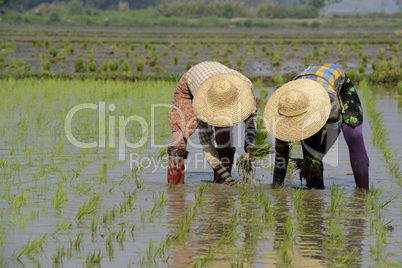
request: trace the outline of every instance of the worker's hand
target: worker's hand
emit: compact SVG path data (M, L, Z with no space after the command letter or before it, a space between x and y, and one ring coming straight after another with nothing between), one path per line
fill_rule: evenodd
M245 152L246 150L246 159L249 160L250 158L251 152L253 148L253 144L251 144L247 146Z

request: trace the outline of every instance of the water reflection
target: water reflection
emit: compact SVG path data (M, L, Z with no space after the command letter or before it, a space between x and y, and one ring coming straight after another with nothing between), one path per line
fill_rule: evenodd
M296 266L321 267L343 262L349 253L351 257L347 264L356 267L362 266L363 241L366 225L364 205L364 193L356 191L342 193L340 211L330 212L331 200L331 193L329 189L321 191L313 190L302 190L305 195L301 204L301 210L297 213L295 208L294 195L295 189L289 188L279 191L269 190L265 192L275 204L275 223L272 228L260 221L264 205L253 200L251 191L247 192L249 199L245 201L241 198L241 190L229 187L223 187L214 184L205 194L203 202L196 208L196 212L191 220L190 233L183 238L173 242L169 250L168 265L176 267L187 267L203 260L207 261L207 266L226 266L243 264L256 265L262 262L266 264L274 260L275 265L285 265L289 263ZM167 206L169 216L170 236L177 233L183 215L192 211L195 203L194 194L199 191L198 187L180 186L167 190L168 199ZM273 252L259 256L260 243L263 239L264 248L273 248ZM290 236L286 234L289 216L293 223L293 230ZM273 240L264 239L272 235ZM302 217L297 216L302 213Z
M167 203L168 212L169 218L168 222L172 227L169 234L173 235L176 231L177 232L179 224L186 210L188 202L186 200L186 190L189 190L183 185L178 185L172 188L168 188L167 193L168 198ZM184 247L175 247L170 253L168 260L170 264L172 262L174 267L184 267L193 262L195 252ZM190 237L186 243L188 245L194 244Z
M331 200L328 191L302 190L307 191L302 203L301 209L302 218L297 217L294 205L292 205L292 197L289 189L284 189L286 190L273 192L273 196L277 199L277 208L275 217L274 244L274 254L276 254L276 261L277 265L286 265L287 262L297 266L316 267L331 266L346 260L348 253L351 257L348 261L348 265L355 267L361 266L362 260L363 242L366 225L364 206L364 193L357 190L353 191L351 197L342 196L343 206L340 210L341 214L335 215L329 211ZM293 217L294 227L293 235L297 234L297 238L291 242L291 238L286 237L286 231L288 217Z
M354 213L352 218L351 216L348 226L348 230L345 243L348 252L355 252L355 261L351 263L357 266L361 266L363 257L363 238L365 237L366 225L366 214L363 201L365 197L365 193L359 190L355 190L350 198L350 202L347 203L346 208Z
M312 192L308 191L302 202L302 206L304 218L303 224L300 225L301 229L301 234L298 236L301 240L300 245L304 248L309 250L309 257L312 258L322 260L323 230L325 230L325 226L324 219L326 203L322 197L321 193L315 194Z
M205 194L204 201L196 208L196 212L192 220L191 225L190 233L184 240L176 241L172 244L170 251L169 265L177 267L187 267L197 261L207 260L207 266L228 266L239 261L237 257L246 251L245 261L251 262L255 259L257 248L258 236L256 232L255 224L252 222L253 214L257 212L257 207L251 203L247 203L239 205L233 192L234 188L220 185L213 185ZM169 223L172 227L170 235L174 235L178 229L179 223L185 213L189 211L188 207L194 207L195 201L193 198L194 194L198 189L182 187L168 190L168 212L171 219Z

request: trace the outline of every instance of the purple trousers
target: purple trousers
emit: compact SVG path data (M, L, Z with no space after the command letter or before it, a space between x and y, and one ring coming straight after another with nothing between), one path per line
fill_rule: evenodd
M344 123L341 126L343 134L349 149L350 161L357 187L368 190L369 188L369 160L364 143L362 128L362 124L354 128ZM335 142L339 134L338 130L328 131L322 139L323 131L322 129L312 136L302 141L303 153L304 155L309 154L318 156L318 160L322 160L325 155ZM289 146L287 142L276 139L276 157L275 162L279 162L280 158L288 158L289 154ZM286 165L282 165L282 166L275 164L274 175L274 180L281 181L283 180L286 173ZM287 159L284 162L287 163Z

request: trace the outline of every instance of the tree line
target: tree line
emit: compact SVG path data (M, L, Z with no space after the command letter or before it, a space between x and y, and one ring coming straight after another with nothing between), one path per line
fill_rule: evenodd
M66 0L62 1L58 0L0 0L0 7L2 10L7 9L17 10L23 12L30 10L42 4L68 4L71 2L77 2L85 8L92 8L102 10L119 10L119 7L124 6L131 10L139 9L152 8L159 6L168 6L172 5L177 6L181 4L184 5L205 5L209 6L218 4L228 3L234 6L243 6L246 8L257 8L261 5L277 5L286 7L307 6L319 9L333 3L340 2L343 0Z
M261 18L313 18L318 16L320 9L332 4L342 2L342 0L63 0L0 0L0 13L7 13L7 10L14 10L23 13L34 10L40 15L48 16L52 12L52 7L66 7L67 15L98 15L99 11L106 10L129 11L129 10L152 9L160 17L195 18L207 17L228 18L238 17ZM391 0L400 6L402 0Z

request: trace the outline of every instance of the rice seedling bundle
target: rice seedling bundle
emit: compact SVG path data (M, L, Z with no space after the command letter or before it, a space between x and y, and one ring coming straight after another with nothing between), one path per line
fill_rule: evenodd
M237 164L239 174L243 177L243 180L248 181L248 179L252 177L252 174L254 170L252 164L253 160L261 160L266 156L271 153L272 145L266 142L266 139L269 133L263 128L262 124L262 120L257 121L257 130L254 142L254 145L248 158L246 154L242 156L237 160L236 166Z
M302 182L303 178L305 179L307 184L308 184L310 178L321 175L321 165L319 160L314 156L307 155L303 158L290 158L294 163L294 167L295 169L300 171L300 181Z

